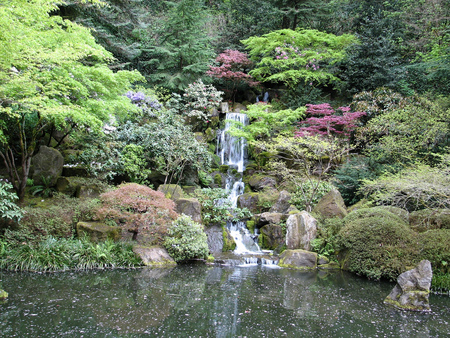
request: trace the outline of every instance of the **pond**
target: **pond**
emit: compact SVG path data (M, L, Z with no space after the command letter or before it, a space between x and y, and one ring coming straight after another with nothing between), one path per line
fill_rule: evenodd
M11 337L179 337L398 337L449 337L450 300L448 296L430 295L431 313L402 312L383 305L383 301L393 287L393 283L369 281L341 271L321 271L307 272L263 266L227 267L192 264L167 269L100 270L96 271L43 274L0 272L1 283L10 296L6 302L0 305L0 336Z

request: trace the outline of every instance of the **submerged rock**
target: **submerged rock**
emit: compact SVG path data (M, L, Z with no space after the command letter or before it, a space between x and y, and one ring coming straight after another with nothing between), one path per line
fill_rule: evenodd
M300 269L313 269L317 268L317 260L318 256L317 253L304 250L286 250L280 255L278 264L280 267L284 267Z
M158 246L151 246L133 245L133 252L141 258L143 262L146 266L169 266L176 265L176 263L173 259L169 254L165 248Z
M293 214L289 216L286 222L287 229L286 240L286 245L288 249L297 249L310 250L310 242L316 238L317 230L317 222L315 218L311 216L307 211L303 211L297 214Z
M407 271L401 274L400 275L397 280L397 284L384 301L385 304L388 304L403 310L418 311L431 311L429 303L429 298L432 276L432 270L430 261L426 260L422 260L416 268Z

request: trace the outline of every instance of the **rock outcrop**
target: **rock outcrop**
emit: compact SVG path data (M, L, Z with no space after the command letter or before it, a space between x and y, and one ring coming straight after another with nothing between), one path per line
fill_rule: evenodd
M424 311L428 312L431 311L429 303L429 298L432 276L432 272L431 263L427 260L422 260L416 268L407 271L401 274L400 275L397 280L397 284L389 295L385 298L384 303L391 305L399 309L414 311Z
M337 190L333 189L322 198L314 208L313 212L318 214L324 218L333 218L335 217L344 218L347 214L345 203L341 195Z
M133 245L133 252L142 259L144 265L149 266L172 266L177 264L169 254L165 248L158 246L148 246L150 247L139 245Z
M100 242L105 241L109 239L116 241L118 241L121 237L122 228L119 226L110 226L105 224L101 222L78 222L76 228L77 232L77 236L80 238L86 237L92 242Z
M288 249L297 249L310 250L310 241L316 238L317 230L317 222L315 218L311 216L308 212L302 210L302 212L295 214L289 216L286 222L287 229L286 240L286 245Z
M299 269L313 269L317 268L317 261L318 257L317 253L312 252L304 250L285 250L280 256L278 266Z

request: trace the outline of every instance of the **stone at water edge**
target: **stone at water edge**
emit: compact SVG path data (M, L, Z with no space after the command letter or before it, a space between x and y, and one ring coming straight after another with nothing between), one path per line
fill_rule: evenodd
M278 265L281 267L293 268L298 269L317 269L317 261L318 257L317 253L304 250L285 250L280 256Z
M317 220L313 217L306 211L302 211L301 213L295 214L289 216L286 222L287 229L286 240L286 245L288 249L297 249L310 250L310 242L316 238L317 230Z
M399 309L413 311L422 311L427 312L431 311L429 303L429 298L432 276L432 270L431 263L427 260L423 260L416 266L418 267L400 274L397 280L397 284L384 301L385 304L391 305Z
M165 248L158 246L150 246L150 247L139 245L133 245L133 252L141 258L145 266L173 266L177 264L169 254Z

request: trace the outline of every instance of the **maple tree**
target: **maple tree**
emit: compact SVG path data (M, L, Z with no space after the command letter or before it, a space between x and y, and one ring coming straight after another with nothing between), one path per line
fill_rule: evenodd
M215 61L221 65L219 66L210 66L210 70L205 73L209 76L224 80L226 88L225 91L231 94L233 101L239 85L245 84L252 87L258 85L260 82L255 81L251 75L245 72L252 64L252 61L248 59L247 54L236 50L227 49L216 57Z

